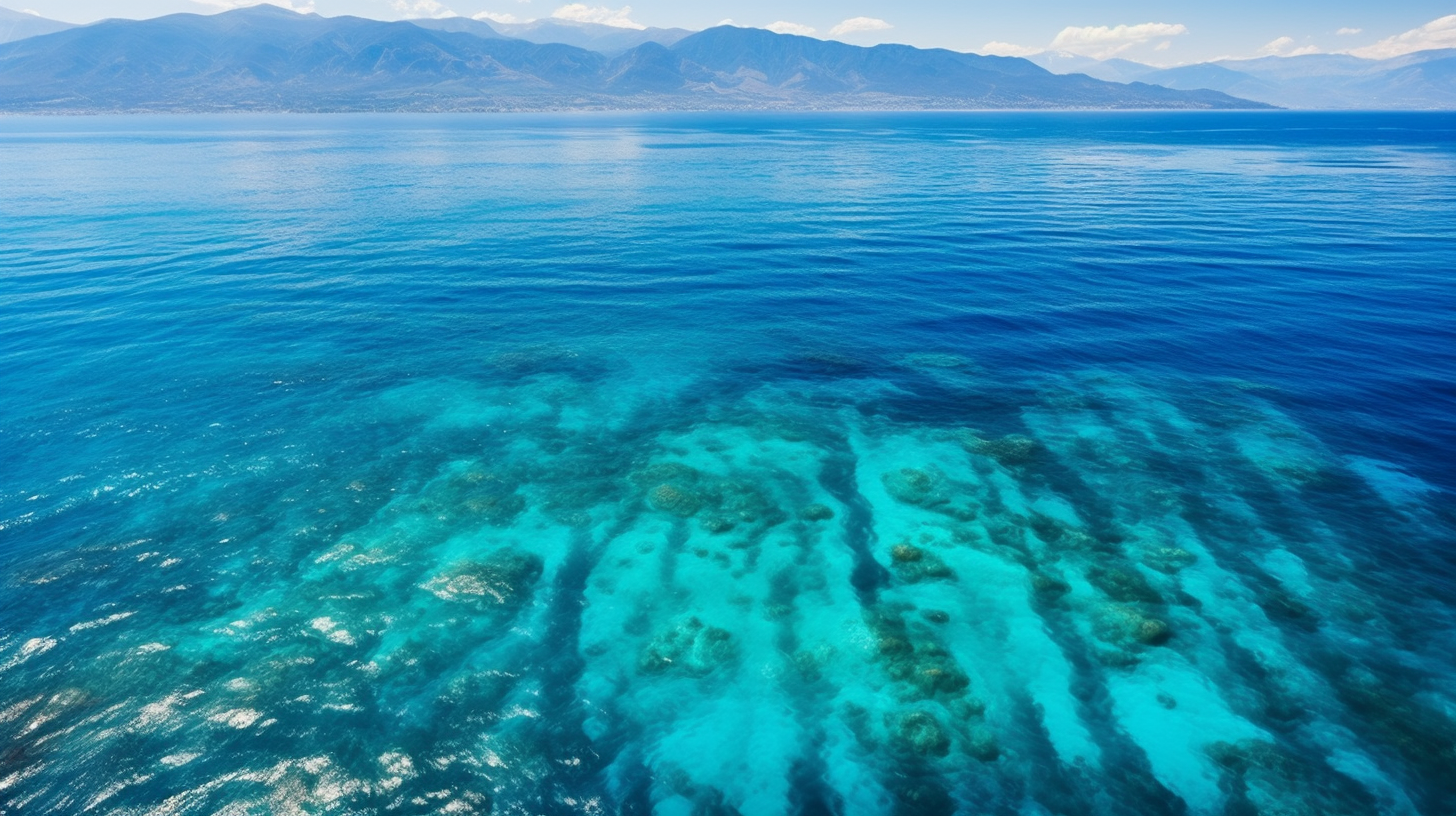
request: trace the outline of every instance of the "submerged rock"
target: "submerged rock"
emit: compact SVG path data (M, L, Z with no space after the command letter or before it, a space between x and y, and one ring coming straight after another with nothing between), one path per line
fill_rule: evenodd
M1131 668L1137 666L1141 661L1139 654L1129 649L1120 648L1095 650L1095 658L1102 664L1110 668Z
M799 517L804 520L809 521L825 521L833 518L834 514L833 510L827 506L822 504L815 503L804 506L799 512Z
M1280 587L1270 587L1259 593L1258 604L1271 619L1283 620L1312 632L1318 627L1318 621L1313 609L1292 594Z
M901 750L923 756L945 757L949 752L951 741L950 736L937 719L931 713L916 710L902 713L897 715L886 714L886 725L890 732L893 744Z
M892 565L898 577L908 583L916 583L929 580L951 580L955 578L955 573L937 554L911 544L906 543L897 545L891 549Z
M866 621L876 640L877 651L889 677L907 685L909 699L928 699L938 696L950 698L961 697L969 688L970 678L960 667L949 652L936 641L928 628L919 626L914 634L898 610L880 608L866 613Z
M696 484L702 475L696 468L680 463L669 462L653 464L632 473L629 478L632 483L643 489L664 483L690 486Z
M946 503L948 500L943 483L944 479L938 472L911 468L904 468L883 474L882 481L888 493L894 498L905 503L930 508Z
M980 721L984 716L986 708L985 702L976 697L967 695L950 703L947 708L955 717L963 721Z
M1234 742L1219 741L1205 745L1205 751L1214 764L1234 782L1226 787L1232 796L1226 812L1258 814L1262 816L1353 816L1378 812L1372 805L1369 791L1352 778L1324 773L1323 762L1313 761L1274 742L1257 739L1245 739ZM1448 775L1450 768L1448 764L1444 770Z
M703 624L697 617L692 617L675 627L656 636L644 650L638 661L638 670L645 674L680 673L696 677L705 676L737 659L737 646L731 633L724 629Z
M1100 611L1096 624L1096 632L1098 637L1110 643L1122 645L1160 645L1168 641L1172 636L1172 629L1165 621L1144 614L1133 606L1111 605Z
M937 555L930 553L917 562L899 565L897 572L902 579L908 583L918 583L923 581L940 580L955 580L957 574Z
M1221 768L1239 773L1243 773L1258 768L1277 770L1288 767L1289 763L1288 757L1274 744L1265 740L1245 739L1234 742L1218 741L1208 744L1205 748L1206 754Z
M506 526L526 508L524 499L514 494L506 495L488 495L469 498L463 505L465 511L483 518L486 522L495 526Z
M960 669L947 654L932 654L925 650L915 650L915 661L902 664L908 675L903 678L925 698L929 698L941 693L949 695L955 695L965 691L970 686L970 680L967 674Z
M1378 741L1395 749L1413 768L1430 782L1451 786L1451 769L1456 766L1456 717L1424 700L1419 687L1395 672L1382 672L1382 677L1362 667L1342 673L1332 680L1340 699L1368 724Z
M518 606L528 599L543 570L543 561L538 555L510 550L500 550L484 559L463 561L425 583L422 587L443 600L472 603L486 607Z
M745 480L719 478L679 463L664 463L650 466L634 473L630 478L635 485L646 490L648 504L655 510L686 518L704 511L713 511L702 523L706 530L716 533L725 532L739 525L773 526L785 520L788 516L772 502L757 485Z
M1039 572L1033 572L1030 577L1031 587L1038 597L1048 600L1058 599L1070 592L1071 585L1060 577Z
M714 534L719 534L731 531L735 526L732 520L719 515L712 515L703 518L700 522L704 530Z
M1000 755L999 743L995 733L983 724L978 724L971 727L968 731L965 742L965 750L968 755L982 762L992 762L998 759Z
M1138 603L1161 604L1164 599L1135 568L1115 568L1093 567L1087 571L1087 580L1112 600L1122 603Z
M822 668L824 661L820 654L812 651L804 650L798 650L790 658L791 664L797 672L800 678L806 682L811 683L816 682L822 678Z
M661 484L651 490L648 495L649 504L655 509L685 518L696 514L702 505L701 500L694 494L685 489L669 484Z
M469 470L461 473L455 473L436 483L426 491L419 505L420 511L485 522L493 526L508 526L526 507L526 501L516 493L516 485L496 474L480 470Z
M1041 449L1040 443L1033 439L1019 434L1012 434L996 439L986 439L973 434L967 434L961 441L968 451L991 458L1003 465L1009 466L1023 464L1034 458Z
M714 486L714 502L722 514L738 523L772 526L783 522L787 517L785 513L767 497L758 486L748 481L732 479L722 481Z
M1173 574L1197 562L1197 556L1186 550L1178 547L1159 547L1148 550L1143 559L1143 563L1150 568L1164 573Z
M920 548L910 544L901 544L893 547L891 551L892 560L896 563L912 563L922 560L924 553Z

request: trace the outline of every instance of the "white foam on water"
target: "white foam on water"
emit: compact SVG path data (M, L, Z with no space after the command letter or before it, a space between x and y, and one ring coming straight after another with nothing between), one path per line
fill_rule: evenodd
M237 729L247 729L263 717L263 713L253 709L240 708L222 711L210 716L209 721Z
M121 621L133 616L136 612L130 611L113 614L97 619L74 624L69 627L70 633L75 633L91 629L99 628L105 626Z
M47 637L27 638L4 663L0 663L0 672L5 672L22 664L37 656L45 654L58 645L59 640Z

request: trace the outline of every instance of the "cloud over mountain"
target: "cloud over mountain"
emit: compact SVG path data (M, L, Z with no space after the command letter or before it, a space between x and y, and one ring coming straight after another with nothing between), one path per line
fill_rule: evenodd
M1133 25L1101 26L1069 26L1062 29L1047 47L1026 46L1002 41L991 41L981 47L982 53L1006 56L1028 56L1048 51L1072 54L1100 60L1113 57L1135 46L1157 39L1165 39L1159 50L1166 48L1168 38L1184 35L1189 31L1186 25L1150 22Z
M833 36L837 36L854 33L887 30L893 28L891 24L882 19L861 16L847 19L830 29L829 34Z
M1258 56L1302 56L1320 53L1321 49L1314 45L1295 47L1295 40L1288 36L1282 36L1262 46L1258 52Z
M1056 35L1051 44L1051 49L1104 59L1115 55L1133 46L1159 38L1185 35L1188 31L1185 25L1150 22L1134 25L1066 27Z
M782 34L790 34L802 36L808 36L812 34L817 30L813 27L788 21L777 21L763 27L770 32Z
M1419 27L1395 36L1388 37L1372 45L1351 50L1352 55L1374 59L1383 59L1426 50L1449 48L1456 48L1456 13L1439 18Z
M439 19L457 16L455 12L445 6L437 0L395 0L392 7L406 18L432 18Z
M613 9L606 7L591 7L581 3L572 3L556 9L551 16L557 19L586 23L592 23L627 29L644 30L646 26L631 19L632 6L625 6L619 9Z

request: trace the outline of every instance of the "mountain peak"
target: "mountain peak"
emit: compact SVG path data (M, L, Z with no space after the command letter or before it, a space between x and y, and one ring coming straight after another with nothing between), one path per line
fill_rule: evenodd
M316 12L306 12L292 9L265 2L261 2L252 5L244 6L220 12L217 16L261 16L294 18L299 17L317 17Z

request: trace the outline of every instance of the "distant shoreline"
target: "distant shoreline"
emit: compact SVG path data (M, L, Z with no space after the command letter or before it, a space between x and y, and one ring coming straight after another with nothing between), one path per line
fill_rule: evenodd
M681 107L601 107L480 108L426 109L397 108L391 109L323 109L319 110L263 108L233 109L185 109L67 110L0 110L0 117L177 116L240 116L251 115L306 116L363 115L442 115L664 113L706 114L925 113L1278 113L1298 112L1321 113L1450 113L1441 110L1372 109L1364 111L1341 109L1316 110L1292 109L1265 106L1244 108L1148 107L888 107Z

